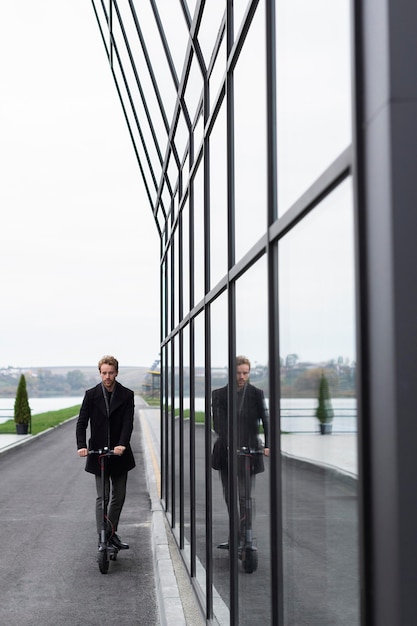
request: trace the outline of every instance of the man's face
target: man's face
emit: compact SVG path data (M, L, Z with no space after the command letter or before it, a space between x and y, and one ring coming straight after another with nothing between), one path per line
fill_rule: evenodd
M101 378L105 387L108 391L112 391L114 387L117 374L115 367L113 365L103 364L101 365L100 374Z
M237 366L236 373L237 386L238 390L243 388L244 386L248 381L250 373L250 368L248 364L242 364Z

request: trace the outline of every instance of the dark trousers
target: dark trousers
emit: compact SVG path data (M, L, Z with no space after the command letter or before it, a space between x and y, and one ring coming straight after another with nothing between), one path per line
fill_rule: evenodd
M107 511L107 517L109 528L112 532L116 532L118 527L119 520L125 499L126 494L127 472L117 476L105 477L105 499ZM102 524L102 497L101 476L96 476L96 488L97 492L96 505L96 515L97 531L100 535Z
M252 524L252 501L251 494L255 484L255 474L250 474L248 485L246 485L245 468L244 469L245 457L238 457L238 470L237 474L238 484L239 512L239 526L240 542L243 543L244 541L246 530L246 523L248 522L251 527ZM228 468L220 469L220 474L225 501L229 512L230 512L228 474ZM246 501L246 497L250 500L249 505Z

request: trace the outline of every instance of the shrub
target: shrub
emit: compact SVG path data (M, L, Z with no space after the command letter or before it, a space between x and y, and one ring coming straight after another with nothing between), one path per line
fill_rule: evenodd
M26 382L25 376L22 374L20 378L16 393L15 403L14 404L14 419L16 424L30 424L31 418L31 410L29 404Z

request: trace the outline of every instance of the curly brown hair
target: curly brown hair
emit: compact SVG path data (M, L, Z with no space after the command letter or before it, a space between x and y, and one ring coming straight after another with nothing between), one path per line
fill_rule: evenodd
M249 366L249 370L251 368L251 364L249 359L246 356L240 355L236 357L236 367L237 367L244 364Z
M100 373L101 371L101 366L104 364L108 365L116 367L115 368L117 374L118 372L118 361L115 357L108 355L102 357L98 363L98 368Z

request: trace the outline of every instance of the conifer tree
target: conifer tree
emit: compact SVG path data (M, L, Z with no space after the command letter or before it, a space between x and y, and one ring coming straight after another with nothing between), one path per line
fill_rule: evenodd
M30 424L31 420L31 410L29 404L26 382L25 376L22 374L20 378L16 393L16 396L14 406L14 419L17 424Z
M318 406L316 410L316 416L320 423L325 424L331 422L333 418L334 414L331 401L328 381L326 377L322 371L319 387Z

